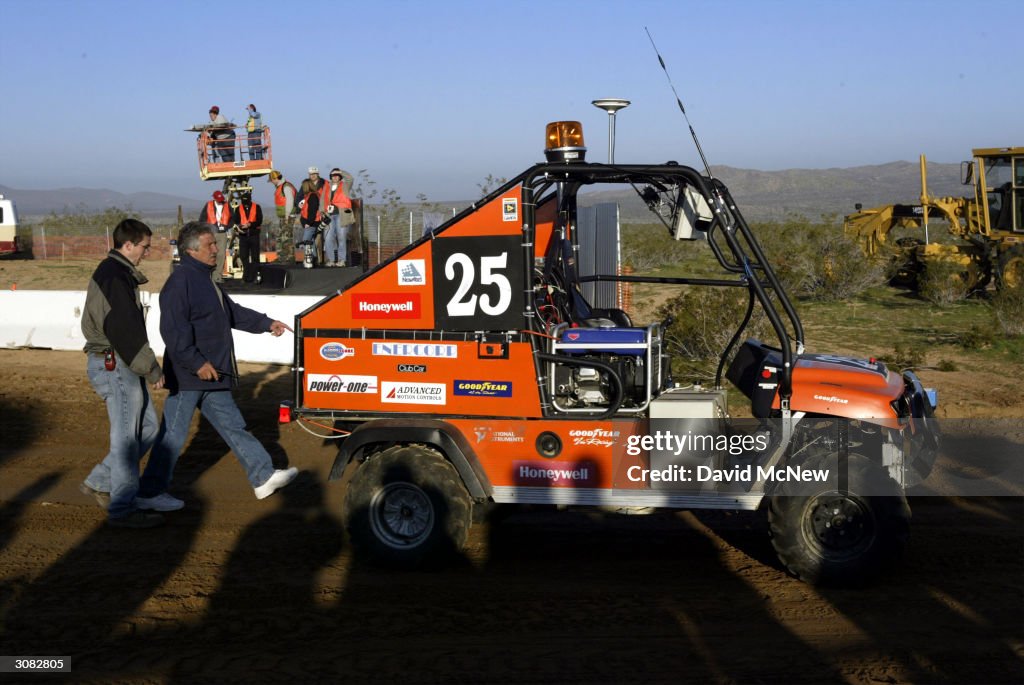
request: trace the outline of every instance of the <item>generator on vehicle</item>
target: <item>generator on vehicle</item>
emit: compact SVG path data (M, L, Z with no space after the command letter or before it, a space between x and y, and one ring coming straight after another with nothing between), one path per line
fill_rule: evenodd
M588 164L580 123L561 121L547 125L546 161L532 166L393 257L298 315L295 324L294 398L282 404L280 420L332 421L346 432L330 475L336 480L352 468L343 513L355 545L382 560L409 565L461 548L477 511L498 504L756 510L766 501L775 548L786 567L808 581L858 582L897 557L908 535L909 513L903 489L926 476L937 450L934 397L911 372L898 373L873 360L805 353L802 322L724 183L683 164ZM594 308L580 293L580 280L664 283L668 287L733 287L749 297L748 315L737 326L713 387L681 387L673 381L663 322L636 323L620 308ZM723 276L656 278L610 274L579 275L576 257L581 190L597 187L632 187L674 238L713 252ZM753 421L737 421L728 415L723 375L751 400ZM755 305L761 307L777 339L772 345L741 337Z
M920 157L921 193L918 204L895 204L863 209L858 205L856 213L845 216L844 227L847 235L855 239L866 256L886 255L895 262L893 284L916 288L929 263L945 262L955 265L963 284L969 291L983 291L994 279L997 289L1024 287L1024 147L974 149L972 161L961 162L961 182L971 187L971 193L964 197L933 197L928 194L925 156ZM928 237L929 219L946 222L948 233L957 239L951 243L932 242ZM899 228L924 229L924 234L906 235L893 242L889 240L891 232Z

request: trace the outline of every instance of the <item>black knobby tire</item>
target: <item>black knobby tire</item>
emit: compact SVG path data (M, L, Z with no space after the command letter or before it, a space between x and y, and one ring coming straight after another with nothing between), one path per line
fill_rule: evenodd
M780 560L791 573L808 583L835 585L860 585L891 566L902 554L909 537L910 510L901 488L884 469L862 455L851 454L848 459L847 491L840 492L827 484L821 484L817 493L805 483L781 483L769 501L768 514L772 543ZM811 457L802 467L808 469L835 468L837 457L833 454Z
M412 566L453 556L464 548L471 524L472 502L455 468L438 453L422 445L394 446L372 456L359 466L348 486L344 503L344 517L354 546L376 561L395 566Z
M1017 289L1024 288L1024 245L1016 245L1008 249L1000 255L996 271L997 277L997 286L1000 290L1005 289Z

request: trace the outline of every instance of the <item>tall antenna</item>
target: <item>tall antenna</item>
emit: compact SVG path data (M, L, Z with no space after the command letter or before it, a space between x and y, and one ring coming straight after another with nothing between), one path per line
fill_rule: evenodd
M673 84L665 62L658 50L652 36L645 25L645 30L668 81L671 89L676 99L679 108L683 115L705 168L708 177L714 179L708 163L693 127L689 120L684 106Z

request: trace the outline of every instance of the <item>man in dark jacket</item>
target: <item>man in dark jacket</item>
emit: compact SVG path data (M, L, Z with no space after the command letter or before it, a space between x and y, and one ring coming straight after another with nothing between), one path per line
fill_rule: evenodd
M237 385L238 373L233 349L232 328L253 333L269 332L276 337L292 330L289 326L236 303L212 280L212 273L217 261L217 245L212 225L193 221L182 228L177 243L182 254L180 266L171 274L160 294L160 331L166 346L163 367L167 387L171 393L166 402L158 436L142 484L143 489L164 492L169 485L175 464L187 438L193 414L197 407L229 446L245 470L257 498L265 498L294 479L298 469L292 468L275 470L270 455L248 430L230 390Z
M168 495L146 498L140 496L139 463L154 441L159 426L146 383L157 389L164 387L164 375L149 344L139 286L149 280L136 268L151 247L151 229L139 220L127 219L118 224L113 231L114 247L96 269L89 283L81 324L86 343L88 377L96 392L105 402L110 422L110 450L101 463L95 466L80 486L81 492L93 496L108 512L108 522L115 526L141 528L162 524L163 516L148 510L169 511L181 508L183 502Z

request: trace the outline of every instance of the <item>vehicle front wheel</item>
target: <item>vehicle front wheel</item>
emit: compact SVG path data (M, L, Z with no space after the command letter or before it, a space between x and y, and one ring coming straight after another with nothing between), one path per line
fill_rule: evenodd
M808 483L782 483L769 500L768 516L773 545L780 560L790 572L806 582L815 584L860 585L892 565L902 554L909 536L910 510L902 490L883 468L861 455L851 454L848 459L847 489L843 492L826 486L818 492L808 491ZM803 467L810 469L836 468L836 455L822 455L809 460Z
M997 284L1000 289L1016 289L1024 287L1024 246L1018 245L1007 250L999 259L997 270Z
M472 502L455 468L438 453L422 445L392 447L372 456L360 465L349 484L344 503L344 517L354 546L376 560L393 566L412 566L453 556L464 548L471 524Z

